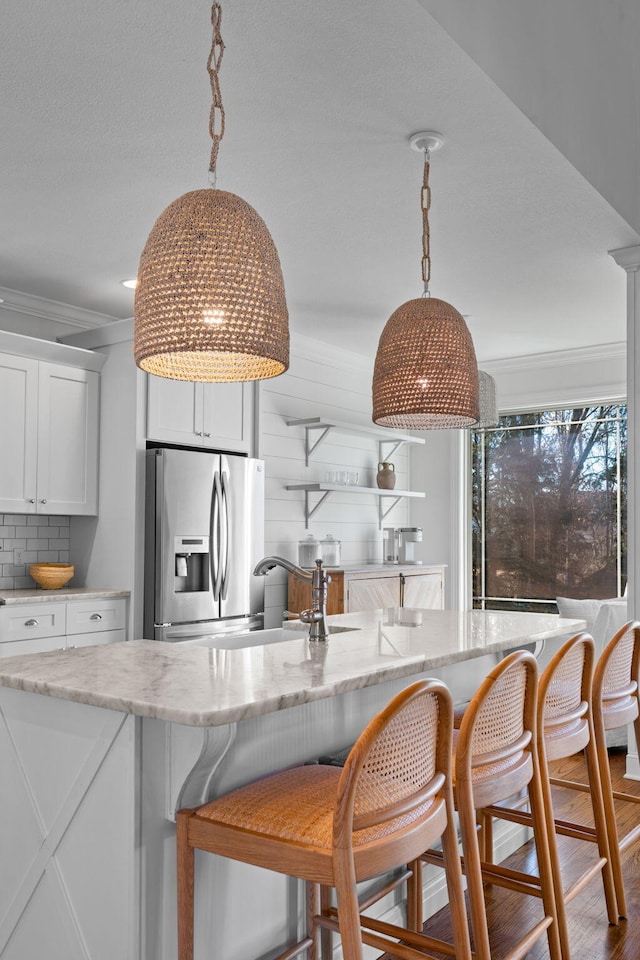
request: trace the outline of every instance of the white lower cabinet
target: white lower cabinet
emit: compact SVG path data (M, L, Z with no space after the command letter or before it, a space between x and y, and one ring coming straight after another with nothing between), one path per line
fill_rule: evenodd
M390 607L409 607L427 609L444 609L444 567L431 568L428 573L423 569L404 567L382 572L344 572L345 612L353 612Z
M427 609L444 609L444 581L442 573L409 573L405 571L403 589L403 606L407 607Z
M400 606L400 581L399 574L392 576L353 577L348 579L346 612L352 612Z
M0 657L37 653L52 650L109 643L126 640L126 598L120 598L85 601L41 601L23 604L11 604L0 607Z

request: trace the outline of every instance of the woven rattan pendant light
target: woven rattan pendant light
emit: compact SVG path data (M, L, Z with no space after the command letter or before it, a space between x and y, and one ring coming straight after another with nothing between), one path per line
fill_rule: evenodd
M137 365L149 373L168 378L189 381L241 381L271 378L284 372L289 366L289 331L284 286L278 253L266 225L254 209L237 195L215 188L216 160L225 125L218 75L224 49L220 31L221 5L215 2L212 7L213 42L207 66L213 91L209 130L213 141L210 165L212 187L188 192L169 205L156 221L141 255L135 297L134 355Z
M427 132L411 136L410 142L413 148L424 152L424 172L422 192L423 232L422 274L424 286L423 296L406 302L391 315L381 335L375 362L373 381L373 421L381 426L416 430L467 427L479 418L479 389L477 365L473 343L464 318L452 305L429 295L430 263L430 246L428 214L431 198L429 183L430 152L442 145L443 138L439 133Z
M499 421L499 415L497 401L497 393L496 384L494 378L484 371L478 370L479 382L479 419L468 426L473 430L497 427Z

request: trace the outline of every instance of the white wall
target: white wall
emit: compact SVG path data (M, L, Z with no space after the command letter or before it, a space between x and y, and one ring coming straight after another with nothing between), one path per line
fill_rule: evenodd
M637 232L640 228L640 4L635 0L536 0L418 0L421 4L570 162Z
M297 562L297 543L310 531L320 540L327 532L342 540L342 561L382 560L382 533L378 526L378 497L336 492L320 509L306 531L304 523L304 494L299 491L286 491L286 485L298 482L323 480L327 470L350 469L359 471L359 486L376 487L378 448L375 439L335 433L320 447L307 468L305 461L303 429L286 427L287 418L323 416L371 427L371 382L373 362L358 355L300 336L292 338L291 365L286 375L261 383L260 454L265 460L266 483L265 550L267 554L279 554ZM279 624L286 603L286 573L275 569L268 575L266 585L266 626ZM402 447L393 455L397 476L397 489L408 488L408 448ZM407 525L409 517L406 499L396 506L385 522L391 526ZM314 504L319 495L311 494Z
M100 352L106 353L108 358L101 372L99 495L99 517L71 517L70 555L76 568L75 583L105 588L124 589L133 592L130 607L130 638L142 637L144 495L144 439L142 434L144 417L141 405L144 400L143 376L134 365L131 340L100 346Z

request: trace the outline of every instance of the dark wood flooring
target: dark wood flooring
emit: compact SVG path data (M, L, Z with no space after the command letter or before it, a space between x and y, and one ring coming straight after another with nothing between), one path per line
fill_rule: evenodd
M567 906L572 960L640 960L640 841L626 850L623 859L628 917L616 926L608 925L601 880L597 877ZM497 887L485 887L493 959L500 960L528 921L541 915L539 904L534 900ZM593 845L565 838L558 838L563 874L570 884L573 875L578 873L582 856L593 856ZM590 824L588 796L554 788L554 804L557 815L568 814L574 819ZM623 753L612 751L611 759L615 788L640 796L640 783L623 779L625 760ZM534 847L530 842L505 861L507 865L530 872L536 872ZM448 913L445 908L427 922L425 931L449 941L451 934ZM618 807L618 822L623 831L639 821L640 805L621 803ZM556 775L581 780L581 757L553 764ZM527 960L548 960L547 940L543 937L527 955Z

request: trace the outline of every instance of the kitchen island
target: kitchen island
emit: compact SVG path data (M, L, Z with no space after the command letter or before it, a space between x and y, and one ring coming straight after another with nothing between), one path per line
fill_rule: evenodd
M43 956L57 960L168 960L175 957L175 875L173 815L178 807L196 805L265 774L346 747L398 690L421 675L439 676L450 686L456 700L467 698L503 652L526 645L548 645L583 628L585 622L548 615L472 611L467 613L396 608L330 617L333 634L327 643L311 644L295 629L206 642L169 644L145 640L10 658L0 661L0 738L3 869L0 873L0 959L13 960ZM204 855L197 857L196 958L209 956L211 947L226 960L261 956L293 937L302 903L299 883L282 876ZM435 880L425 894L429 906L438 906L444 889ZM246 902L252 902L252 923L246 921ZM399 908L393 903L380 906L390 914Z

